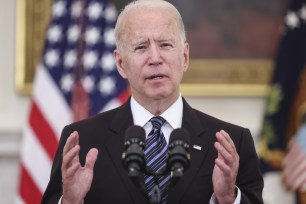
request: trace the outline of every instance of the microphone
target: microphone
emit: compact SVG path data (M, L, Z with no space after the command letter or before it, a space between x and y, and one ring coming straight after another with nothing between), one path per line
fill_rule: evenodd
M170 136L168 148L169 149L167 163L167 167L171 172L171 177L172 179L170 185L172 188L176 183L183 175L184 170L185 170L189 167L190 163L190 155L188 151L189 148L190 138L188 131L182 128L178 128L178 129L173 130Z
M128 172L128 174L135 186L145 192L145 187L144 183L143 172L145 168L145 158L143 148L144 150L145 142L145 132L143 128L139 126L131 126L125 131L124 142L125 150L122 155L122 163L125 168Z

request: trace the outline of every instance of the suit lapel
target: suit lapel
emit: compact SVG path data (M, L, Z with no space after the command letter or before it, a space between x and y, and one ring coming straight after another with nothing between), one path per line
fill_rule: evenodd
M195 177L208 151L210 141L210 137L205 134L207 128L201 123L195 111L189 106L185 100L183 100L183 115L182 128L185 128L190 134L190 146L189 150L191 158L189 168L185 171L183 176L173 189L169 191L168 203L170 204L175 203L179 203L184 193L188 188L191 183ZM195 149L193 146L195 145L202 148L201 150Z
M128 176L127 171L123 168L121 159L124 148L124 137L125 131L129 126L133 125L133 120L131 111L130 106L130 99L124 105L119 108L110 126L110 130L112 133L106 143L106 148L113 163L123 182L135 203L144 204L142 203L147 203L146 199L134 185Z

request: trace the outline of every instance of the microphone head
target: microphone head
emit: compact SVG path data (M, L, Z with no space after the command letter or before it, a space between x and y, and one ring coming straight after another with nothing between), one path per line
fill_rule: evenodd
M189 145L190 143L190 135L188 131L186 129L182 128L178 128L176 129L175 129L171 132L169 140L169 144L170 144L174 141L180 140L183 141Z
M145 143L145 139L146 135L145 130L140 126L135 125L128 127L126 131L125 130L124 142L126 142L132 139L137 139L144 143Z
M167 169L171 171L172 177L171 183L170 185L172 188L183 175L183 172L189 167L190 163L190 155L188 151L189 150L190 136L189 132L186 130L182 128L178 128L178 129L173 130L170 136L169 141L168 150Z

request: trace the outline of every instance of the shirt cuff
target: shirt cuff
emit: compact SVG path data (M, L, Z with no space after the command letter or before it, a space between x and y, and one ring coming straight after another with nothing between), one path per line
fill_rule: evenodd
M58 203L59 204L61 204L62 198L63 197L62 195ZM82 204L84 203L84 199L82 202Z
M241 198L241 193L240 189L236 186L237 191L237 195L235 200L233 204L240 204ZM209 202L209 204L218 204L218 201L214 194L215 193L213 193L211 198Z

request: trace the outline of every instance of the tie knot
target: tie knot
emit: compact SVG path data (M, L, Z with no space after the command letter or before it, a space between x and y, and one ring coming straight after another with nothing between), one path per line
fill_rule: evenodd
M154 116L156 117L152 117L150 120L150 121L152 124L154 129L156 129L160 130L162 125L164 124L166 120L162 117L160 116Z

